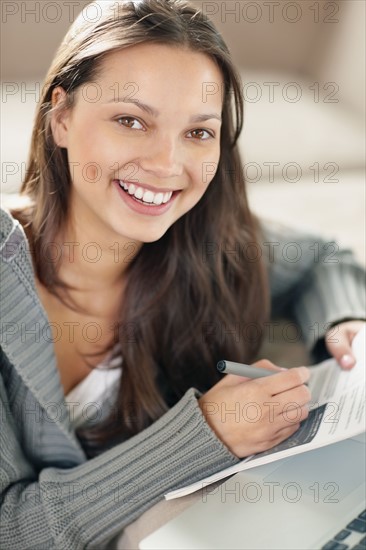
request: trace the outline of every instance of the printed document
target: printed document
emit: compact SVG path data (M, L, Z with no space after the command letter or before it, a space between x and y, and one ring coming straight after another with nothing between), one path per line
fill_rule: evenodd
M278 445L264 452L247 457L237 464L188 486L170 492L164 496L168 500L185 496L217 481L241 471L324 446L358 435L364 432L366 428L365 363L366 337L366 324L353 339L352 347L356 360L355 366L350 370L343 370L334 358L329 359L317 365L311 367L311 376L308 384L312 397L309 416L301 424L297 432Z

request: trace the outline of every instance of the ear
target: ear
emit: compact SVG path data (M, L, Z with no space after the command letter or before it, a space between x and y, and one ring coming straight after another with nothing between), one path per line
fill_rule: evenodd
M67 148L68 127L68 121L70 112L70 108L66 108L67 96L65 90L61 87L57 87L53 90L51 100L52 104L51 117L51 127L54 140L57 146L64 148Z

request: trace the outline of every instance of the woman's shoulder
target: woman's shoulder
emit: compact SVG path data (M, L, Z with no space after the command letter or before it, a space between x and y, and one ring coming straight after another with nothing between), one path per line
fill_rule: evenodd
M10 210L2 203L0 207L0 219L1 223L0 224L1 244L3 244L7 239L12 232L19 223L13 216Z
M1 197L0 213L1 225L0 229L1 233L1 242L8 236L18 227L22 225L26 218L27 213L32 205L29 197L17 194L2 194Z
M33 285L34 272L32 259L28 236L23 226L24 214L26 211L21 205L21 200L17 204L13 202L11 205L9 200L2 201L0 212L0 255L3 267L1 269L11 270L6 272L10 276L12 271L21 272L23 278Z
M0 224L1 244L4 244L14 232L21 234L24 240L26 241L28 236L25 230L27 225L29 224L29 214L32 207L32 204L29 197L15 194L1 194L0 217Z
M0 209L0 253L3 260L8 261L12 260L18 253L20 249L26 242L26 237L19 220L15 218L10 210L2 205Z

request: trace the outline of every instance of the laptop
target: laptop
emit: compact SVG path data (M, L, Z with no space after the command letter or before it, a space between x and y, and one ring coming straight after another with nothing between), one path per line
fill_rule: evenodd
M237 549L264 550L302 550L319 549L331 550L366 549L365 475L366 469L366 439L365 433L356 437L238 473L219 486L208 486L200 490L200 500L159 529L141 541L139 548L143 550L233 550Z

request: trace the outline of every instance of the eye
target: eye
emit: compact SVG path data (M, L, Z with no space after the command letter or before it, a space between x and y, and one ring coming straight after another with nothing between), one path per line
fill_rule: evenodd
M213 133L207 130L199 128L199 129L192 130L188 135L190 134L194 139L200 141L204 141L215 137Z
M119 116L116 120L120 125L130 129L137 130L143 130L145 129L143 125L136 118L128 116Z

